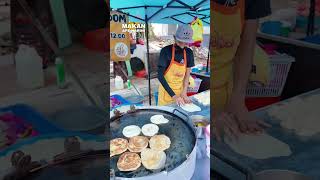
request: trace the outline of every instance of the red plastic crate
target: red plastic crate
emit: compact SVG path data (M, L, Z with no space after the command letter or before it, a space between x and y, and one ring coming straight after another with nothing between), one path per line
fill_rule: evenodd
M246 98L245 103L249 111L250 111L264 107L278 102L281 101L281 97L258 97L256 98Z
M108 48L108 44L106 40L107 36L106 35L106 29L102 28L103 29L98 29L93 31L87 32L85 34L82 39L84 44L86 48L93 51L102 52L106 52Z
M198 93L196 92L187 92L187 96L192 96Z

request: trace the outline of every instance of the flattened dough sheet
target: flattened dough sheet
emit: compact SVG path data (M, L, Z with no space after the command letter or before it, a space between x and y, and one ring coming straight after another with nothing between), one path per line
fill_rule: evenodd
M234 140L232 141L228 138L224 138L225 143L234 151L239 154L250 157L256 159L265 159L274 157L287 156L291 155L291 150L289 146L285 143L265 133L263 133L259 135L251 135L243 134L239 136L238 140Z
M320 132L320 119L319 121L320 113L319 109L320 101L320 95L314 95L306 98L302 98L298 97L286 102L271 107L268 111L269 116L274 117L275 119L280 121L280 125L284 128L292 130L298 135L307 137L315 135Z

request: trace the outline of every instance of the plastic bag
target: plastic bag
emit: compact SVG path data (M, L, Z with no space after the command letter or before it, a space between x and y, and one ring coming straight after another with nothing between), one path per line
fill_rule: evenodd
M194 41L193 45L194 45L198 47L199 47L203 40L203 23L200 18L196 18L191 22L191 26L193 30L193 41Z
M266 53L260 46L256 45L253 61L252 70L250 76L249 81L254 82L260 83L263 85L267 85L270 79L270 66L269 57Z

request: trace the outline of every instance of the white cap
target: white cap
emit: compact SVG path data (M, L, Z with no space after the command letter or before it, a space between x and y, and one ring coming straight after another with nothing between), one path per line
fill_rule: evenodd
M188 43L193 43L193 38L192 40L193 32L193 31L190 25L178 25L178 27L174 37L175 37L175 39L181 42Z

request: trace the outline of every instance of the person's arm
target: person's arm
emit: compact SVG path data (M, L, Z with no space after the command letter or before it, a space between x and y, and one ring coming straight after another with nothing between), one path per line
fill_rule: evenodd
M241 131L246 133L248 132L255 133L263 130L263 127L271 127L262 121L257 119L253 116L249 112L245 104L246 89L248 82L253 60L254 50L256 42L256 34L258 26L258 19L266 16L271 13L270 8L270 0L245 0L246 4L245 15L246 21L245 21L240 43L238 47L236 55L234 61L234 79L233 90L230 99L226 108L221 112L215 112L213 115L214 122L213 120L214 128L218 129L214 131L214 136L219 140L224 132L228 137L237 137Z
M195 66L194 59L193 51L192 50L188 48L186 51L187 51L187 69L185 74L184 81L182 96L185 102L187 103L191 103L191 101L188 97L187 95L187 91L189 84L189 80L191 71L191 67Z
M175 96L175 94L174 92L169 85L165 79L164 75L166 70L168 67L170 63L170 58L167 53L167 49L163 48L160 53L159 59L158 62L158 78L161 84L171 97Z
M256 34L258 26L258 20L246 20L245 25L240 44L237 51L234 62L235 62L234 69L234 85L230 100L226 110L226 112L231 112L235 119L239 123L239 127L242 132L249 132L254 133L263 131L264 127L270 127L270 125L258 119L250 114L245 104L246 90L252 66L255 49L256 41Z
M183 94L187 94L187 89L189 85L189 80L190 76L191 68L187 68L184 79L183 90L182 94L183 92Z
M175 96L175 94L173 90L172 90L167 82L164 77L164 74L166 70L164 67L158 67L158 77L159 81L161 84L171 97Z
M237 52L236 56L234 60L234 68L235 66L234 73L234 85L231 100L238 102L244 102L245 98L247 85L252 66L255 47L256 41L256 34L258 26L258 20L256 19L254 20L248 20L245 22L245 26Z
M270 2L269 0L246 0L246 10L245 17L246 19L239 46L234 60L235 64L234 77L234 84L233 93L231 99L236 102L238 101L244 102L246 93L246 89L248 82L252 66L255 49L256 41L256 36L259 25L259 18L265 17L271 13Z

